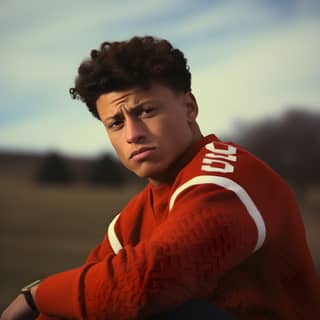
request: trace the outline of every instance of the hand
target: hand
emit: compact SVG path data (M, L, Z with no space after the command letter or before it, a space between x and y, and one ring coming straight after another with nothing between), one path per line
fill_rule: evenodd
M3 312L1 316L0 320L31 320L35 319L39 315L36 313L30 308L22 294L20 294Z

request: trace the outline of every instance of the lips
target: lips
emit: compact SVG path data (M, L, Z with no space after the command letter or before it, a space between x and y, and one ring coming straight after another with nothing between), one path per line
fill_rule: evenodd
M153 147L144 147L134 151L130 156L129 159L140 160L141 160L149 155L155 148Z

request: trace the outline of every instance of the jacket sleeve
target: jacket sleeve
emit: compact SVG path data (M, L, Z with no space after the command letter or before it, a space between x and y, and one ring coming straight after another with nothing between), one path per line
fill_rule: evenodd
M157 227L148 241L141 241L135 246L125 246L116 254L110 253L100 262L88 263L81 267L51 276L42 282L37 291L36 304L42 312L48 315L64 318L91 319L133 319L139 316L142 319L175 306L190 299L205 296L213 292L219 279L227 272L249 256L255 250L258 237L257 223L248 212L248 208L235 192L222 186L205 183L205 184L191 186L180 192L173 205L167 219Z

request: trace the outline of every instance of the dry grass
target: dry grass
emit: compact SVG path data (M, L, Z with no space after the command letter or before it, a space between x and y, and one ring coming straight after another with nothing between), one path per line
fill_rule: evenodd
M1 254L0 281L1 285L0 304L1 309L9 303L16 295L22 285L47 275L80 265L84 260L89 251L93 247L102 239L106 227L114 215L119 212L124 205L131 197L139 191L139 187L126 187L119 189L95 189L83 186L56 188L44 188L23 180L11 179L2 179L0 183L1 235ZM314 190L307 194L303 207L303 214L310 246L319 271L320 263L319 255L320 249L319 233L320 219L320 190Z
M114 215L118 213L127 201L138 191L138 187L125 187L118 189L89 188L85 186L67 187L55 187L45 188L26 182L17 183L12 180L0 181L0 199L1 221L0 228L1 252L0 281L1 285L0 300L1 309L15 296L23 285L34 280L50 274L81 265L88 253L103 237L106 228Z

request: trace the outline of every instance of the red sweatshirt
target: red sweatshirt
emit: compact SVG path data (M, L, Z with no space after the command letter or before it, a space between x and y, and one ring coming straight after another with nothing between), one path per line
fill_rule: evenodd
M43 281L37 290L36 303L41 312L40 319L46 319L50 317L81 319L144 319L194 298L207 298L214 304L232 314L238 319L320 319L320 284L306 242L305 232L299 211L293 195L283 180L265 164L238 146L220 142L213 134L193 147L194 157L179 173L172 184L155 187L149 184L140 194L136 196L112 222L102 243L91 252L85 264L78 268L51 276Z

